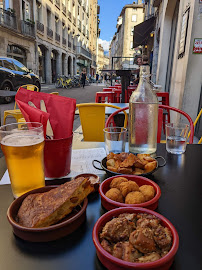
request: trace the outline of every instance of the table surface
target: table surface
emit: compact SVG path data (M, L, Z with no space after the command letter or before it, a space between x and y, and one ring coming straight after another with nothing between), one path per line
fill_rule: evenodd
M202 216L201 212L202 196L202 172L201 167L202 145L188 145L186 153L182 155L173 155L166 152L165 148L165 144L158 144L157 155L163 156L167 162L166 166L158 169L150 178L160 186L162 194L156 211L163 215L171 221L177 230L179 235L179 248L172 266L171 270L195 270L202 269L202 244ZM99 194L97 193L90 195L87 211L87 218L83 225L72 234L62 239L53 242L45 243L32 243L21 240L12 233L12 229L7 220L6 215L7 210L13 199L10 187L10 185L0 186L0 269L11 270L11 269L30 270L40 270L71 269L75 270L79 269L98 270L105 269L99 261L96 255L96 251L92 239L92 230L94 225L97 220L104 212L100 202ZM102 143L82 142L74 146L75 149L101 147Z

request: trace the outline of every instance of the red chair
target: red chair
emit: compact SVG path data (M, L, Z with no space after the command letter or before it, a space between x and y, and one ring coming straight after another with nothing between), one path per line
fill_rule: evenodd
M155 94L158 95L156 96L161 98L162 99L158 102L162 102L160 103L163 105L169 106L169 93L167 92L160 92ZM165 112L163 115L163 129L165 135L165 127L166 123L170 123L170 112L168 109L166 114Z
M163 111L161 110L165 109L170 111L171 110L179 113L185 116L189 122L190 126L190 133L189 144L191 144L193 143L194 131L194 127L193 122L190 116L185 112L176 108L165 105L159 105L159 109L158 124L157 138L157 142L160 143L161 134L162 128ZM129 109L129 107L125 107L123 108L118 110L111 114L108 118L106 122L105 127L109 127L110 124L113 119L114 115L118 114L120 112L125 111Z
M103 88L103 92L110 92L114 90L113 88Z
M137 89L135 88L129 88L125 90L125 102L128 103L131 95L133 94L131 93Z
M107 102L110 103L114 103L115 94L112 90L111 92L96 92L95 102L98 103L103 103Z
M114 102L117 103L121 103L121 98L122 90L120 89L113 89L114 94L115 92Z

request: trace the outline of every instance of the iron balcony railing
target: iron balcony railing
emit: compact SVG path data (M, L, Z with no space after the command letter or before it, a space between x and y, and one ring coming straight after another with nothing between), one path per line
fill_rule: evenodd
M76 47L74 43L73 46L73 51L76 51Z
M47 35L49 38L53 38L53 32L48 26L47 28Z
M22 34L26 35L27 36L35 37L35 27L33 23L26 21L22 20L21 23L21 30Z
M55 32L55 40L58 42L60 42L60 35L59 34Z
M66 46L66 40L63 36L62 40L62 44Z
M77 18L73 17L73 23L75 27L76 25L76 19Z
M60 8L60 0L55 0L55 5Z
M78 20L78 30L81 31L81 22L82 21Z
M62 2L62 11L66 16L66 7Z
M71 13L72 12L68 11L68 18L71 22Z
M17 24L16 17L13 12L8 11L1 8L0 9L0 25L4 25L3 26L11 28L15 30L17 29Z
M44 33L44 24L43 24L38 21L37 22L37 30L43 33Z
M86 56L86 57L91 59L92 58L92 54L86 49L81 46L77 46L77 54L80 55Z
M72 42L68 41L68 48L72 49L71 48L71 43Z

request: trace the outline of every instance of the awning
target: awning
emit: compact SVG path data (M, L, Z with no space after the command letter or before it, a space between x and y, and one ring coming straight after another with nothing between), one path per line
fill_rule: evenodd
M151 17L151 18L139 24L134 27L133 42L133 48L135 48L139 46L140 45L146 45L149 35L153 30L154 32L155 24L155 17Z

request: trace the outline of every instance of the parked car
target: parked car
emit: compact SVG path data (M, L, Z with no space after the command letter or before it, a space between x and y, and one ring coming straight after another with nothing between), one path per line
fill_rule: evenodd
M28 84L32 84L36 85L39 89L40 91L41 87L39 77L32 72L32 71L27 68L20 62L15 59L6 57L0 57L0 90L7 90L9 91L16 90L22 85Z

